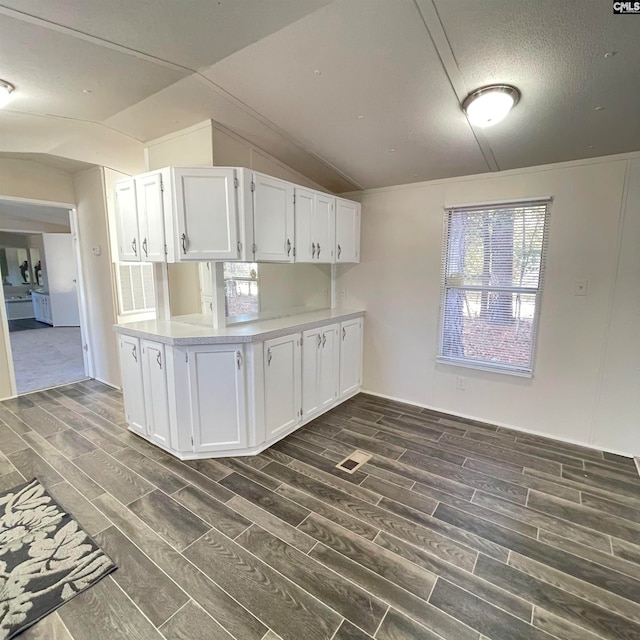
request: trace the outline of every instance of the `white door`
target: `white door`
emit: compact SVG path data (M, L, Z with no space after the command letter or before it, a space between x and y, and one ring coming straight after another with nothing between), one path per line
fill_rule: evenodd
M321 412L329 409L336 401L338 397L339 387L339 334L340 328L338 324L322 327L321 339L319 387L318 391L319 403L319 408Z
M146 436L146 424L142 364L139 339L134 337L119 335L121 373L122 377L122 389L124 400L125 415L127 422L133 429L141 434Z
M175 169L173 174L178 232L176 256L179 261L211 261L238 260L240 253L238 230L238 218L235 173L234 169L218 168Z
M296 262L312 262L315 258L316 253L315 240L312 229L313 225L315 198L315 193L309 190L295 187L295 248L296 254L295 258Z
M302 399L303 421L310 419L319 412L320 404L320 356L322 344L322 333L321 329L317 328L303 332L302 337Z
M336 202L336 262L356 263L360 261L359 257L360 245L360 204L355 202L338 198Z
M334 254L336 245L335 236L336 227L335 218L335 198L317 193L315 197L314 232L316 247L316 260L322 263L330 263L335 262Z
M294 185L285 181L254 173L253 177L254 189L253 193L254 231L254 241L256 246L255 261L271 261L294 262L294 207L293 203Z
M62 233L46 233L42 235L45 256L49 294L49 301L50 322L55 326L79 326L80 322L77 283L78 277L76 255L72 234Z
M143 362L143 380L146 414L146 424L148 437L163 447L170 448L170 424L165 353L165 346L161 343L146 340L142 342Z
M119 261L123 262L140 261L139 232L135 188L134 178L118 182L115 187L115 206Z
M193 444L195 452L218 451L246 447L248 443L245 371L243 349L242 345L208 345L188 348L189 381L191 392L191 400L193 427Z
M300 333L294 334L272 339L264 342L264 378L266 439L270 440L295 426L300 421L301 397L301 358Z
M162 182L161 175L157 173L135 178L135 189L137 206L140 248L138 252L142 261L151 262L165 262L165 236Z
M343 398L353 394L358 391L361 385L362 353L362 318L355 319L342 322L340 326L340 397Z

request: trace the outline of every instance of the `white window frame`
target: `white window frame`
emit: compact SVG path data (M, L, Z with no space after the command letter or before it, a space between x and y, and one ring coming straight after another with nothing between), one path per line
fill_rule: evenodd
M550 214L552 197L546 197L500 202L491 202L478 204L446 206L443 220L442 251L440 289L440 306L438 339L436 363L527 378L532 378L535 366L539 322L544 286L544 279L549 240ZM538 284L538 288L526 287L509 287L501 288L478 286L448 286L446 280L448 253L449 227L451 214L457 212L476 212L486 210L517 208L546 205ZM446 297L448 289L460 289L466 291L499 291L528 294L535 294L536 300L532 325L532 333L529 369L507 364L493 364L489 362L443 355Z

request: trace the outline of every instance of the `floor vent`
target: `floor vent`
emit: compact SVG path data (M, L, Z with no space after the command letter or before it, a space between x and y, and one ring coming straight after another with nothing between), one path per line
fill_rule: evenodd
M369 460L370 460L372 456L364 451L356 450L339 463L335 467L352 475L356 471Z

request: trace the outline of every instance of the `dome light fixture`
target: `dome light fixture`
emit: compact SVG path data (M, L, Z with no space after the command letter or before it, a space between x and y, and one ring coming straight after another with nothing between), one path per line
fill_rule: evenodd
M491 126L503 120L520 99L520 92L514 86L498 84L480 88L469 94L462 104L462 108L471 124L482 128Z
M13 85L6 81L0 79L0 108L2 108L11 100L11 95L15 88Z

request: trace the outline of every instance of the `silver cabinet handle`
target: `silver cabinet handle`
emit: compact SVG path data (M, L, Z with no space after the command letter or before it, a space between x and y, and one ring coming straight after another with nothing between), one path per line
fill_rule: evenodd
M135 255L137 256L137 242L135 236L131 244L134 254Z
M326 342L326 333L323 333L322 340L322 346L324 349Z
M312 258L315 258L316 248L315 243L312 243Z
M318 334L317 346L318 350L321 346L322 339L320 334Z
M242 369L241 368L242 362L242 356L240 351L237 351L236 354L236 361L238 370Z
M291 239L287 239L287 245L286 243L287 249L287 256L290 256L292 246L290 240Z
M340 259L342 250L340 244L338 244L337 249L337 255L338 259Z
M162 368L162 360L161 353L162 352L158 351L156 359L158 365L161 370Z
M242 244L239 240L237 243L237 250L238 254L241 254L242 250Z
M181 236L181 240L182 244L183 252L185 255L187 252L187 238L185 233L184 232Z
M342 333L342 337L343 341L345 340L346 336L346 328L343 327Z
M270 366L272 359L272 353L271 348L268 348L267 353L267 362L268 366Z
M146 256L148 257L148 250L147 239L145 236L143 243L142 242L142 247Z
M317 246L317 256L318 260L320 258L320 254L321 250L320 243L318 243Z
M132 352L131 352L134 359L137 363L138 358L137 357L137 352L136 345L133 345L132 348Z

